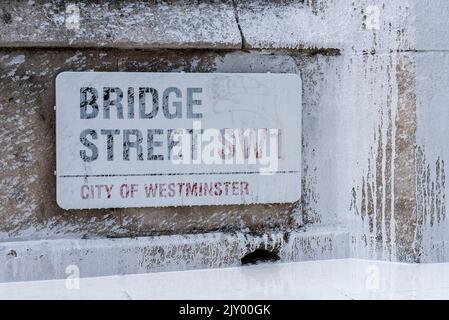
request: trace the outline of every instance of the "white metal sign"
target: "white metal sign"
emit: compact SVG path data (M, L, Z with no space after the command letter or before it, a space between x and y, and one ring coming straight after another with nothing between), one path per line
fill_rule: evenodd
M161 73L92 72L63 72L56 78L57 201L60 207L68 209L242 204L269 203L290 203L300 199L301 131L301 80L298 75L290 74Z

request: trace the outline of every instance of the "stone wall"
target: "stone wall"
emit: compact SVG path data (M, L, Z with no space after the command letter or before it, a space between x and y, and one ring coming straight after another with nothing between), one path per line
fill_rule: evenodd
M254 242L267 247L263 239L271 234L283 234L286 240L277 246L284 261L352 256L365 258L415 262L448 260L445 167L449 154L445 142L449 135L446 124L449 115L446 92L449 38L447 32L449 5L444 1L400 0L396 1L334 0L274 1L171 1L153 2L135 0L117 1L95 0L78 3L79 21L73 18L78 13L63 0L29 1L11 0L0 3L0 122L0 223L1 257L10 271L3 279L61 277L61 271L28 277L25 269L19 267L21 252L38 246L39 256L45 256L45 246L50 240L67 241L67 246L87 248L95 242L76 242L84 239L150 237L146 245L154 247L154 237L168 235L185 235L187 249L212 231L241 240L242 250L232 250L226 245L214 247L225 258L205 265L199 262L207 253L198 251L195 257L174 259L162 269L235 265L244 254L254 249ZM55 202L55 77L59 72L70 71L251 72L299 73L303 82L303 114L302 153L302 198L298 203L281 205L224 206L88 210L61 210ZM97 261L87 275L159 270L154 260L138 271L132 264L105 272ZM98 255L112 260L115 253L106 254L93 250L90 256L98 260ZM80 263L80 254L74 260L57 258L68 263ZM44 261L39 266L51 264L51 258ZM143 248L146 242L142 239L137 245ZM175 238L165 237L168 244Z

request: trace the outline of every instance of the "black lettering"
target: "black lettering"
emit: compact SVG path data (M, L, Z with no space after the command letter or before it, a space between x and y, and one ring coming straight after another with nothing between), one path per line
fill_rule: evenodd
M147 134L147 145L148 143L147 150L147 159L150 160L164 160L164 156L162 155L155 155L154 152L154 147L161 147L163 143L160 141L154 141L154 135L162 135L163 133L163 129L148 129Z
M130 119L134 119L134 88L130 87L128 89L128 96L127 94L128 102L128 118Z
M137 156L137 160L143 160L143 153L141 144L143 140L142 134L139 130L133 129L127 129L123 130L123 160L130 160L129 157L129 153L131 148L135 148L136 150ZM136 137L135 141L131 142L129 137L132 135Z
M102 129L101 132L102 135L106 135L107 137L107 159L108 161L112 161L114 157L114 137L112 136L120 134L120 130L118 129L113 130L111 129Z
M80 88L80 118L83 119L91 119L97 117L99 110L97 102L98 97L98 93L96 89L92 87L84 87ZM90 107L90 112L86 111L88 106ZM89 99L88 97L88 92L90 95Z
M81 132L80 137L80 142L91 151L91 155L89 156L87 155L86 150L80 150L80 156L82 160L86 162L90 162L96 160L98 157L98 149L96 145L87 139L87 136L90 135L93 139L97 139L97 133L95 130L91 129L86 129Z
M117 119L123 119L123 107L121 102L123 98L123 93L121 89L119 88L111 88L105 87L103 90L103 118L106 119L110 119L110 106L115 106L117 110ZM115 99L111 100L110 95L112 94L110 93L114 93L116 95Z
M177 98L181 98L182 96L181 90L175 87L170 87L166 89L165 90L163 94L163 110L164 114L167 119L181 118L182 116L182 102L180 101L175 101L171 104L176 108L174 113L170 113L169 106L169 99L170 93L175 93L176 97Z
M202 113L194 113L193 110L193 106L196 105L202 105L202 101L200 100L194 100L193 97L193 93L202 93L202 88L187 88L187 118L200 119L202 118Z
M156 89L152 88L146 88L139 88L139 100L140 118L145 119L149 119L153 118L157 115L158 111L159 103L158 93ZM151 112L150 113L146 113L146 93L151 93L152 97L153 107Z

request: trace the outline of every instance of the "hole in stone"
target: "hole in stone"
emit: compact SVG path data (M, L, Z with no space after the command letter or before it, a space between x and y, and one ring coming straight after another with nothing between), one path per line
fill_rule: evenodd
M255 264L269 262L275 262L281 259L276 251L269 251L265 249L256 249L256 250L252 252L247 254L242 258L241 259L241 264L244 265Z

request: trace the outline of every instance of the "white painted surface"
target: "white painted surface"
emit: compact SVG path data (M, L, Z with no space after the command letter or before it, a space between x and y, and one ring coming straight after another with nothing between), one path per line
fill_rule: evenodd
M6 283L0 284L0 299L449 299L449 264L408 264L350 259L268 264L232 268L159 273L80 279L79 289L67 289L66 284L71 288L76 287L76 282L64 280Z
M234 233L212 233L129 238L127 237L111 239L61 239L30 241L0 242L0 266L4 266L0 274L0 282L12 282L57 279L63 279L67 276L66 271L67 266L75 265L79 268L81 277L95 277L122 274L131 274L213 268L235 267L241 264L241 258L259 248L267 249L278 248L280 261L285 262L332 259L349 257L348 234L345 229L325 228L310 228L308 232L298 231L289 233L287 238L285 232L266 233L262 235L254 235L240 232Z
M56 82L57 126L57 201L62 208L69 209L125 207L143 207L267 203L290 203L300 199L301 130L301 78L295 74L148 73L65 72L58 75ZM155 88L158 93L156 115L145 119L140 112L140 99L139 88ZM251 130L256 134L253 141L254 160L238 153L243 147L245 137L243 132ZM124 97L117 99L117 93L111 93L110 100L114 104L104 103L103 92L104 88L120 88ZM169 137L170 131L180 129L205 130L202 134ZM155 113L150 91L145 98L145 114ZM95 133L84 137L96 146L96 153L87 145L81 143L81 133L87 130ZM114 130L112 154L108 154L107 143L108 135L101 130ZM137 140L136 131L140 132L142 140L138 147L131 146L125 158L125 141L133 143ZM222 144L222 137L217 135L221 129L234 129L234 135L228 135L226 145ZM192 145L194 141L198 141L192 152L195 159L185 162L186 149ZM150 157L149 129L161 130L152 137L159 145L154 144ZM176 88L177 92L171 92L168 96L168 108L163 108L164 91L168 88ZM92 92L83 97L81 88L94 88L98 97L92 101ZM178 141L182 151L167 151L171 141ZM80 109L82 99L89 103L84 116ZM134 88L133 102L129 103L128 88ZM220 155L221 149L228 153L228 158L223 159ZM184 153L182 160L173 157L179 152ZM187 106L191 100L197 101L192 107ZM99 111L93 113L92 102ZM125 140L125 133L131 133L129 139ZM210 143L211 139L215 139L215 146ZM160 156L162 160L150 158ZM84 160L80 152L85 152ZM234 152L225 149L233 148Z

